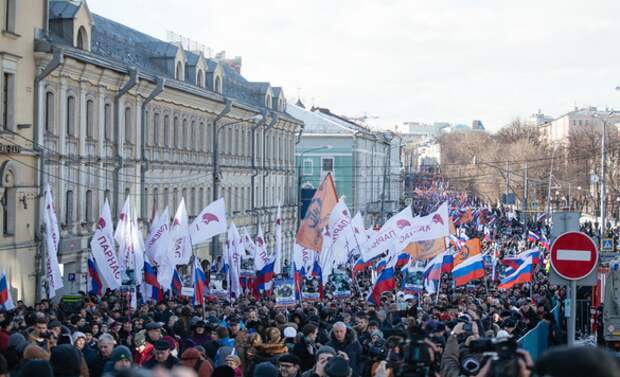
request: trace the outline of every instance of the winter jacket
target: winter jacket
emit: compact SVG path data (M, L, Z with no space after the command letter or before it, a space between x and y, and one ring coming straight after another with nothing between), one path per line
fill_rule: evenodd
M179 364L179 360L175 357L171 355L170 355L167 360L163 363L160 364L155 358L152 358L145 363L143 365L144 368L149 369L154 369L155 367L160 366L168 370L170 370L174 367Z
M459 345L456 336L450 336L446 342L440 365L440 375L443 377L461 377L460 368L460 358Z
M332 331L330 332L329 339L330 339L327 345L333 347L337 352L341 351L347 354L349 361L349 365L352 369L352 376L357 377L361 376L364 369L362 358L363 351L362 347L357 338L355 330L348 328L343 342L337 341Z
M307 341L305 337L302 336L299 341L293 347L292 353L300 358L300 368L302 372L304 372L310 369L314 366L315 362L315 354L317 349L315 344L312 344Z
M181 360L181 364L186 367L193 369L197 373L198 377L211 377L214 367L210 360L203 357L197 349L193 348L189 348L182 353Z

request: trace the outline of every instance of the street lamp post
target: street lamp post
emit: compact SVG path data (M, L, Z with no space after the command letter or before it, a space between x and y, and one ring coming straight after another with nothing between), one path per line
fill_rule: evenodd
M333 147L330 145L325 145L323 146L309 149L304 151L300 153L299 157L298 172L298 186L297 190L298 196L297 200L298 202L298 212L297 227L298 229L301 219L301 194L302 176L303 158L305 154L325 149L329 150Z
M221 174L219 166L219 135L220 131L227 127L228 127L246 122L257 123L263 120L263 114L257 114L255 116L244 118L228 123L219 125L215 121L213 128L213 145L212 154L213 168L212 172L213 188L213 192L212 201L216 201L219 197L219 187L221 179ZM215 253L218 248L218 237L212 237L212 257L215 257Z

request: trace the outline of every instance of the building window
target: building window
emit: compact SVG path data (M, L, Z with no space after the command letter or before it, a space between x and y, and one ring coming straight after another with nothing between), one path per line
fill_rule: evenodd
M85 196L85 219L87 223L91 224L93 221L93 197L92 192L91 190L87 190Z
M160 125L160 115L156 112L154 116L152 137L151 144L154 145L159 145L159 141L160 131L159 133Z
M199 140L196 142L198 143L197 150L201 150L202 151L206 150L205 133L206 132L205 125L202 121L199 125Z
M173 123L173 146L177 148L181 147L180 146L179 138L180 139L179 121L178 117L175 117Z
M126 189L125 187L124 196L124 200L127 200L130 194L130 189L128 186Z
M163 197L163 204L164 208L168 207L169 203L169 190L168 188L164 188Z
M164 128L163 132L164 142L163 144L167 147L171 146L170 145L170 126L169 115L165 115L164 118L164 123L163 128Z
M86 105L86 136L89 140L93 138L94 130L94 102L91 100L87 100Z
M14 120L15 98L15 74L5 72L3 75L2 90L2 127L5 129L14 129Z
M16 33L16 10L17 0L6 0L5 7L5 26L4 30L12 33Z
M65 224L69 226L69 225L73 224L74 220L73 219L73 214L74 204L73 202L74 198L73 191L69 189L66 193L65 215Z
M109 104L105 104L104 107L104 126L104 137L106 141L110 141L112 138L111 117L112 117L111 110L111 105Z
M175 78L178 80L182 81L183 79L183 67L181 61L177 62L176 69Z
M188 124L186 119L183 120L182 130L182 134L181 147L185 149L189 149L188 130Z
M2 199L3 213L3 232L5 236L9 236L14 235L15 231L16 217L16 207L17 197L15 188L6 188Z
M214 87L214 91L218 93L222 93L221 82L221 80L219 76L216 76L215 79Z
M197 205L197 209L196 213L197 213L202 210L204 201L204 188L201 187L199 190L199 196Z
M195 187L192 187L191 190L191 195L190 199L189 212L190 216L195 216L197 212L196 211L197 204L196 201L196 191Z
M155 212L159 210L159 192L158 188L154 188L153 191L153 209L152 213L155 214Z
M131 108L127 107L125 110L124 114L125 136L125 142L131 144L133 139L133 133L131 112Z
M79 29L77 37L76 46L78 49L85 50L89 50L88 36L85 28L83 26L79 28Z
M204 87L204 75L202 70L198 70L197 77L196 85L200 87Z
M305 176L309 176L313 175L313 160L309 159L304 159L303 162L302 175Z
M67 99L67 103L66 126L66 132L67 136L71 137L75 137L75 97L69 96Z
M173 194L172 203L173 209L176 209L178 206L179 201L178 194L178 189L176 188L173 189Z
M329 172L333 174L334 160L334 158L333 157L330 157L326 158L322 158L321 165L321 169L323 173Z
M193 120L191 125L190 142L190 149L194 150L195 152L198 148L197 149L198 144L198 140L196 138L196 122L194 121Z
M54 95L51 91L46 93L45 108L45 128L46 132L52 134L54 130L55 102Z
M108 189L107 188L104 192L104 200L107 200L109 202L111 199L111 191Z

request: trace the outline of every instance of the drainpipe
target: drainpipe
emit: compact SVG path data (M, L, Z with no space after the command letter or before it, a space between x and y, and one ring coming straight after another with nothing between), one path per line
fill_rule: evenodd
M141 200L140 207L141 205L141 221L146 225L148 220L147 207L147 198L145 194L146 178L146 174L149 169L149 162L146 157L146 143L147 145L146 134L147 123L146 116L146 106L156 97L163 92L165 85L165 79L157 76L156 81L156 86L149 96L142 102L141 109L141 171L140 184L141 192L140 196Z
M355 214L358 209L356 199L357 201L357 191L356 193L358 176L357 173L357 158L359 154L358 149L358 136L364 133L361 131L356 131L353 135L353 139L352 162L352 175L353 173L352 182L352 213Z
M279 118L278 114L274 112L271 112L271 120L269 124L265 126L265 130L263 134L263 165L262 163L263 169L263 189L262 193L263 203L263 209L267 208L266 203L266 188L265 181L266 183L266 178L269 174L269 170L267 169L266 162L266 135L268 130L272 129L274 125L278 122ZM273 150L273 143L272 148Z
M129 68L129 79L118 91L114 98L115 137L116 155L115 160L116 158L117 163L114 169L113 180L113 187L115 188L114 192L112 214L115 222L117 221L117 217L119 205L120 191L120 174L124 164L124 153L122 145L124 145L120 135L120 111L119 106L121 97L127 93L139 83L138 72L137 68Z
M265 124L267 116L267 112L263 108L262 113L263 117L261 122L258 122L252 126L252 144L251 153L252 157L251 166L252 170L251 183L251 205L252 211L256 212L257 220L257 227L260 221L260 215L256 207L255 182L258 175L258 168L256 162L256 153L257 129Z
M41 218L41 211L42 205L41 201L45 200L43 195L45 184L45 161L46 157L45 150L42 146L43 141L42 136L43 132L39 123L39 109L41 105L39 101L40 93L40 86L44 79L64 63L64 50L55 47L52 49L53 55L52 59L42 71L35 77L34 84L33 124L33 148L38 156L39 184L39 200L36 201L35 212L35 240L38 241L37 250L35 256L35 299L37 303L42 296L40 291L41 283L41 278L44 274L41 268L41 264L43 253L43 241Z
M212 137L213 142L212 159L212 172L213 194L212 200L214 201L218 199L219 193L219 165L219 141L218 122L232 111L232 101L225 97L225 105L223 109L216 117L213 122ZM215 261L216 251L219 247L219 237L212 237L212 245L211 260Z

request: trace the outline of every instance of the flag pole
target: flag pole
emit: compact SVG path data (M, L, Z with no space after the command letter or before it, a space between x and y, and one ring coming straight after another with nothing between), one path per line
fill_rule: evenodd
M442 273L440 270L440 275L438 283L436 296L435 300L435 304L439 303L438 302L439 297L440 293L441 282L442 278Z

